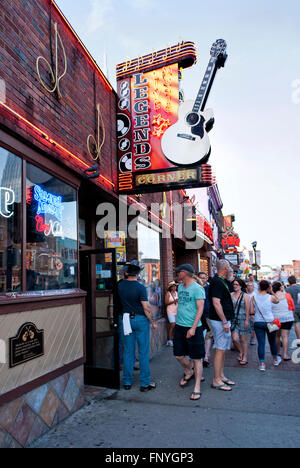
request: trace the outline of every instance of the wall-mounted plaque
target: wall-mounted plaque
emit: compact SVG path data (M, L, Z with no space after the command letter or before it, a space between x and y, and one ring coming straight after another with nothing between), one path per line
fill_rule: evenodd
M26 323L21 326L16 336L9 339L10 345L10 359L9 364L10 368L11 368L37 358L44 355L44 330L38 330L35 324L31 323Z

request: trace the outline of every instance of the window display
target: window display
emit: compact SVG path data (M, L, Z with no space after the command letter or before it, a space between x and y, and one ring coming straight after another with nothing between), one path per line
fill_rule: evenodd
M27 240L26 261L26 269L27 291L66 289L77 288L78 243L77 238L77 195L76 190L52 176L32 165L26 164L26 171Z

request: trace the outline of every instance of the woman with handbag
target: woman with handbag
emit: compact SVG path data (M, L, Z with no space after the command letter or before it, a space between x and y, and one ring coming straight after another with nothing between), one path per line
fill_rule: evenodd
M248 363L248 336L251 332L249 317L250 313L250 299L246 293L245 294L246 285L243 281L239 279L235 279L233 283L234 292L231 294L234 307L234 317L231 328L233 342L240 354L238 360L241 366L246 366Z
M273 292L280 302L277 304L272 304L273 315L280 320L282 325L280 330L277 334L277 344L279 351L281 346L281 340L282 338L283 352L283 361L291 361L291 359L288 355L289 345L289 340L290 332L293 326L294 322L294 316L295 306L292 298L290 294L286 293L283 285L279 282L275 282L272 286Z
M165 298L165 303L167 310L168 319L170 327L169 326L168 339L167 346L173 347L173 341L175 329L177 312L178 306L178 301L177 284L175 281L171 281L168 286L167 291Z
M263 372L266 372L265 357L266 336L268 339L275 366L279 366L281 359L278 355L278 349L276 339L277 332L270 330L280 329L274 325L274 316L272 312L272 304L279 304L279 301L273 292L270 283L264 280L259 283L258 294L255 294L251 301L251 315L255 315L254 326L258 344L259 370Z

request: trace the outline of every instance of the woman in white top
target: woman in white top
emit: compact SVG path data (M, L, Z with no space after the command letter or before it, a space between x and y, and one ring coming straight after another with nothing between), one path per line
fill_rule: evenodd
M259 283L259 289L258 294L255 294L251 301L251 314L255 315L254 322L254 329L256 334L258 345L258 353L260 365L258 370L266 371L265 360L265 355L266 335L268 339L274 361L274 365L277 366L281 363L281 359L278 355L278 351L276 339L276 333L270 333L267 326L267 323L272 323L275 317L272 312L272 305L280 302L273 293L270 283L264 280Z
M283 361L291 361L291 359L288 355L289 345L289 340L290 332L294 323L294 311L295 307L291 296L285 292L284 286L279 282L275 282L272 287L274 294L278 298L279 302L278 304L272 304L272 309L274 316L280 320L282 325L281 330L277 334L277 344L279 351L281 346L280 338L282 339L283 349Z
M178 305L178 301L177 284L175 281L171 281L168 286L167 291L165 298L165 304L167 308L167 313L170 326L168 335L168 339L167 346L169 346L173 347L173 340L175 329L176 320Z

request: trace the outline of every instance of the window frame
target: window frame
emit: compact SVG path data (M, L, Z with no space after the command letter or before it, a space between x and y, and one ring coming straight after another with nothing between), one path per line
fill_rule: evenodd
M22 163L21 185L22 199L22 230L21 253L21 291L9 292L0 293L0 297L7 297L16 294L20 294L29 296L34 292L26 290L26 260L27 238L26 212L27 208L26 203L26 167L27 163L33 165L76 190L76 199L77 217L76 221L77 239L77 286L76 290L79 290L80 271L79 264L79 189L81 181L67 165L60 164L48 154L30 147L13 136L6 133L0 127L0 147L10 152L21 159ZM60 290L41 291L42 296L49 293L61 296ZM36 291L33 293L36 295Z

